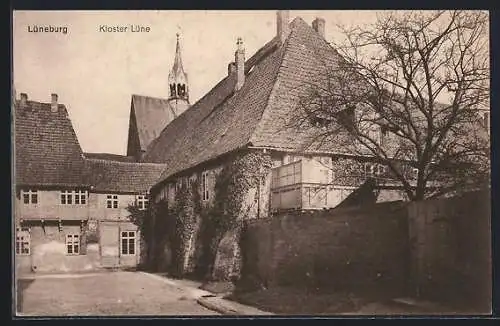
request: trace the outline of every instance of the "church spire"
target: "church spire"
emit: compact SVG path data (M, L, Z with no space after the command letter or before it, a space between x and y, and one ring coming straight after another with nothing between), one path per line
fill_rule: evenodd
M169 75L168 79L170 91L169 99L182 100L188 101L188 80L187 75L183 69L181 52L180 41L180 34L178 33L176 34L177 38L176 49L174 63Z

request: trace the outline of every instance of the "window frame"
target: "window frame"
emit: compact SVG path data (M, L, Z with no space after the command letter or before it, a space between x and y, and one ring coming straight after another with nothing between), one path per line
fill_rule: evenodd
M87 191L79 190L75 190L74 192L73 190L74 199L73 201L75 205L86 205L87 203Z
M60 193L60 204L63 205L71 205L73 204L73 200L72 191L66 190L61 190Z
M31 235L30 228L28 227L18 227L16 228L16 232L15 247L16 255L23 256L29 256L31 253ZM19 239L22 235L26 236L26 239ZM23 249L27 249L27 252L23 252Z
M378 166L375 164L370 162L366 162L364 165L364 171L365 177L372 177L376 175L378 170Z
M375 170L377 176L383 175L386 174L387 170L387 166L386 166L382 164L377 164L376 168L376 172Z
M118 195L116 194L107 194L106 197L106 208L109 209L118 209L119 207L119 202Z
M140 210L145 210L148 208L149 204L149 196L144 194L142 195L136 195L136 205L139 209Z
M62 190L60 191L60 195L59 204L62 205L87 205L88 203L88 191L86 190Z
M137 252L137 231L126 230L124 231L120 231L120 256L136 256ZM130 253L131 243L133 243L133 253ZM124 239L126 244L124 247ZM133 242L130 241L133 240Z
M208 183L209 171L203 171L201 175L201 179L202 201L206 202L207 201L210 199L210 195Z
M24 205L37 205L39 202L39 195L38 190L29 189L27 190L22 190L21 193L21 198Z
M80 255L81 243L81 235L77 233L70 233L66 234L65 239L66 255L74 256L79 255ZM69 248L71 248L71 252L69 252Z

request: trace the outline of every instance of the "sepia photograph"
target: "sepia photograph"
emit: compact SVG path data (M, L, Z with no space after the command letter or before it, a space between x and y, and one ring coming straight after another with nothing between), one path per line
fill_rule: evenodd
M12 99L11 104L12 220L12 311L14 318L87 316L92 317L298 316L492 316L492 252L490 130L490 14L485 10L120 10L12 11Z

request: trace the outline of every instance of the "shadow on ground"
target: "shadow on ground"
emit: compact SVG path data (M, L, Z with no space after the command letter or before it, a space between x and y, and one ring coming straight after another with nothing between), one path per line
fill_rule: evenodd
M23 311L23 295L26 290L35 280L33 279L18 279L17 282L16 290L17 294L16 301L16 308L18 313L24 312Z
M399 305L392 302L392 296L381 293L355 293L343 291L334 292L306 289L299 289L287 287L281 287L248 292L237 292L225 298L231 300L277 314L298 315L336 315L340 314L369 315L424 315L431 312L419 308Z

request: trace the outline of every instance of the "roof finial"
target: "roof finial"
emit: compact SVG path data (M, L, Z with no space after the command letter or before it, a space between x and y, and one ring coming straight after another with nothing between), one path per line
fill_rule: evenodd
M243 50L243 42L241 37L238 37L237 40L237 49L239 50Z

